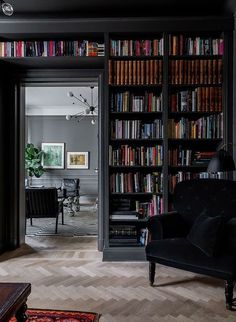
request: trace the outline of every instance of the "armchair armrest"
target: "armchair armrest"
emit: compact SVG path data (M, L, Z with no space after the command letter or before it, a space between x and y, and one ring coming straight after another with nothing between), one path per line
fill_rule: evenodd
M236 256L236 218L233 218L227 222L225 226L224 235L223 241L224 240L225 240L223 248L224 248L223 251L231 254L235 254Z
M183 219L178 212L168 212L170 213L166 213L159 215L154 216L149 218L147 226L150 235L149 235L151 240L156 240L168 238L186 237L189 231L189 228Z

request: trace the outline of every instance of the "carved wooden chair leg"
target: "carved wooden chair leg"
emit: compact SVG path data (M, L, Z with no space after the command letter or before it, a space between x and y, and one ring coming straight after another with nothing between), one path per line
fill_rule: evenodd
M228 310L232 310L233 302L233 292L235 284L235 281L230 280L226 280L228 281L225 281L225 293L226 303L226 307Z
M26 322L28 317L26 313L27 309L27 305L25 302L19 309L16 313L15 315L16 319L17 322Z
M155 277L155 273L156 265L154 262L149 262L149 278L150 286L153 286Z

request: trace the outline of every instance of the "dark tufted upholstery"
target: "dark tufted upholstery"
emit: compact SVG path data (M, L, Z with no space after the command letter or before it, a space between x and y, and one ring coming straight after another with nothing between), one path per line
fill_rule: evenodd
M176 185L173 198L175 212L155 216L150 218L148 223L148 227L150 235L150 240L146 247L146 257L150 264L149 278L152 286L154 282L155 270L155 263L157 263L211 276L226 280L226 300L227 308L231 309L233 304L233 292L236 276L236 182L228 180L208 179L193 180L184 181ZM196 247L189 242L186 238L196 218L203 213L210 217L222 215L223 225L219 235L216 251L213 257L209 257Z
M223 215L227 221L229 219L236 215L232 210L236 209L236 184L234 181L213 179L202 179L200 180L192 180L181 182L176 185L174 196L174 208L177 212L181 214L185 221L191 226L198 215L203 212L210 216Z

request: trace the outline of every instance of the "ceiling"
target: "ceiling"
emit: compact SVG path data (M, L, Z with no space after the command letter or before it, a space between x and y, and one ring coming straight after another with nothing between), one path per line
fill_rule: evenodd
M87 17L97 17L148 16L182 16L186 15L194 16L198 15L202 16L213 15L230 15L236 11L236 0L144 0L73 0L42 0L38 1L34 0L4 0L7 2L11 3L14 8L14 15L10 19L14 19L14 17Z
M58 116L73 115L80 112L84 111L87 107L86 105L80 102L76 99L68 96L68 92L73 92L76 97L80 98L80 93L88 102L91 106L91 91L90 87L80 86L67 86L65 85L60 87L56 86L48 86L26 87L25 92L25 97L26 115L31 115L38 116L43 115ZM95 107L98 103L98 87L96 86L93 91L93 104ZM98 106L95 111L96 115L98 111Z

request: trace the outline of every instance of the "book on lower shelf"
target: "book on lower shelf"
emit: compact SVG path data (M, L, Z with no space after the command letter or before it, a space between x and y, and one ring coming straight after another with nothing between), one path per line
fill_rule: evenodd
M134 225L112 225L110 228L110 235L109 242L111 246L145 246L147 242L147 235L148 237L147 229L146 227L137 229L138 228Z
M123 220L137 220L139 219L139 215L138 212L134 211L113 211L110 216L110 219Z

